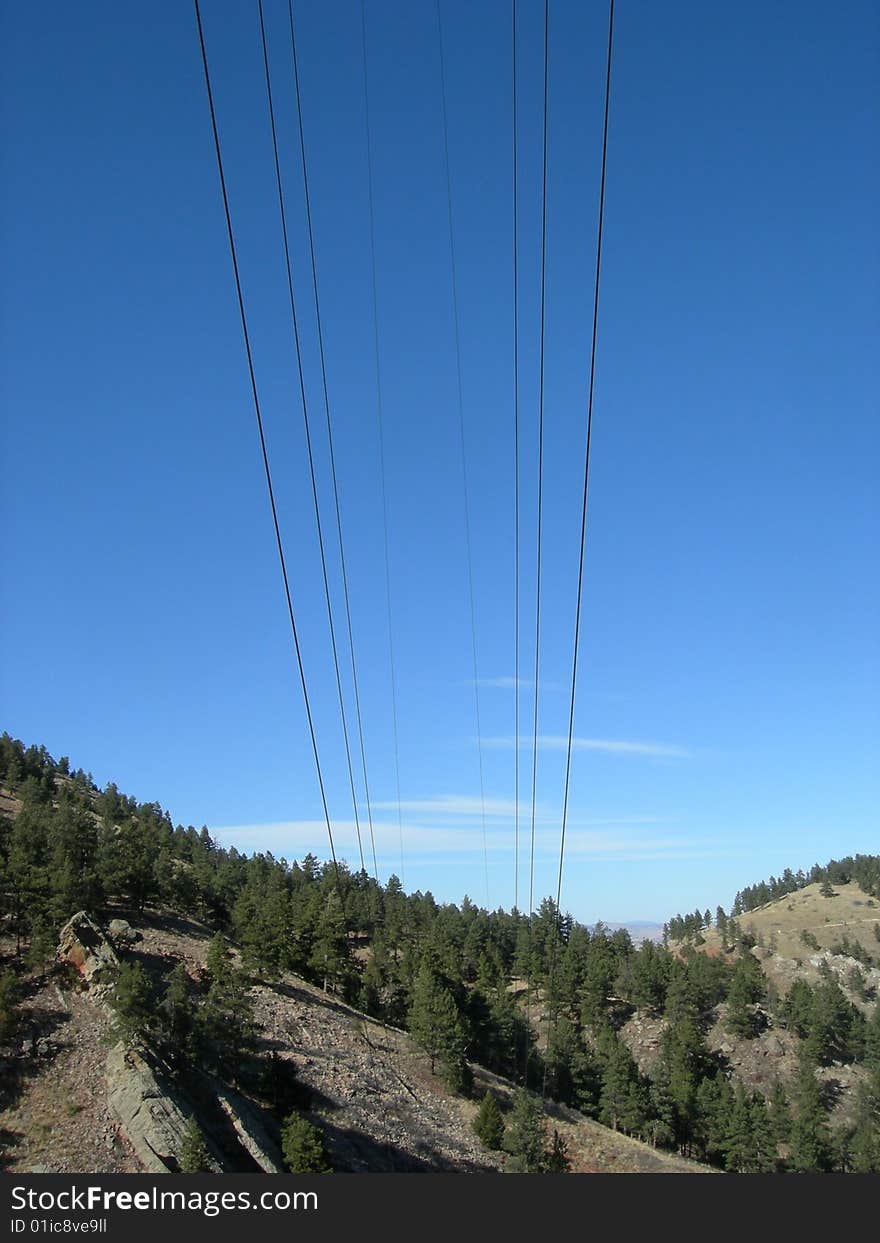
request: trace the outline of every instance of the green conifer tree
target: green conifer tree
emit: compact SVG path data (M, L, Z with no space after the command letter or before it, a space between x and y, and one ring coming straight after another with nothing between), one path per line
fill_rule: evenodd
M498 1150L502 1148L505 1131L505 1123L496 1099L491 1091L487 1091L473 1122L473 1130L487 1149Z
M114 1011L116 1028L122 1038L129 1042L146 1035L155 1024L155 1001L150 981L140 964L124 962L120 966L114 984L113 992L108 999Z
M564 1173L570 1171L570 1162L567 1143L555 1127L551 1144L546 1154L543 1167L545 1173Z
M794 1091L795 1117L792 1127L790 1146L790 1168L796 1172L826 1172L831 1166L831 1145L820 1085L817 1079L815 1060L811 1057L809 1049L805 1047L801 1051Z
M526 1089L517 1089L506 1132L506 1147L511 1156L509 1166L510 1172L527 1173L540 1173L544 1167L545 1143L542 1109L536 1099Z
M321 1131L295 1111L288 1118L283 1126L281 1136L284 1159L290 1173L332 1173L332 1167Z
M208 1151L202 1132L195 1117L191 1116L188 1121L184 1132L180 1155L180 1172L187 1174L211 1172L212 1168Z

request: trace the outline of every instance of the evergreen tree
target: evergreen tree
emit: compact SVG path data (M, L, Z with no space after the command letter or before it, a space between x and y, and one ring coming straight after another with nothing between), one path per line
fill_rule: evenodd
M191 1116L187 1122L183 1137L180 1156L180 1172L188 1174L212 1172L212 1167L207 1147L201 1130L195 1117Z
M207 975L209 983L201 1014L201 1028L209 1057L219 1065L237 1076L243 1057L252 1047L254 1035L253 1007L243 975L234 966L226 938L217 933L209 945L207 957Z
M488 1090L473 1121L473 1129L485 1147L491 1150L498 1150L502 1148L505 1131L505 1124L495 1096Z
M281 1133L282 1150L288 1170L292 1173L332 1173L332 1167L321 1131L299 1114L294 1112L286 1120Z
M189 978L184 963L178 962L166 978L165 991L159 1007L161 1031L171 1058L182 1065L188 1063L193 1058L196 1035L197 1012L191 995Z
M730 1032L741 1037L751 1037L757 1034L759 1027L758 1018L753 1006L764 995L765 983L763 973L758 963L751 953L747 953L742 956L735 969L728 994L726 1025Z
M611 1029L607 1029L598 1040L598 1051L602 1078L599 1105L599 1117L601 1122L615 1130L621 1130L629 1134L639 1133L644 1123L646 1112L646 1102L636 1065L628 1049Z
M783 1084L780 1080L775 1080L771 1092L769 1101L770 1119L773 1137L776 1144L788 1144L791 1134L792 1120L788 1097Z
M752 1129L751 1173L773 1173L778 1167L778 1154L773 1125L766 1101L760 1093L753 1093L750 1103L750 1109Z
M534 1097L524 1089L517 1089L506 1133L506 1147L511 1156L509 1167L512 1172L525 1173L540 1173L544 1166L544 1130L542 1109Z
M579 1030L566 1016L561 1016L551 1029L545 1054L545 1091L551 1098L574 1106L591 1116L596 1115L601 1087L601 1071L596 1059L588 1049Z
M809 984L800 979L796 979L789 991L782 1006L782 1016L786 1026L802 1039L806 1039L812 1030L814 997L813 991Z
M328 894L323 904L317 923L308 965L321 982L324 993L329 989L345 994L351 977L351 959L345 917L338 893L334 890Z
M877 999L870 1019L866 1025L864 1041L865 1047L865 1060L868 1065L875 1068L880 1068L880 999Z
M813 994L811 1020L807 1040L812 1055L821 1065L834 1061L848 1062L864 1054L866 1035L866 1024L861 1012L848 1000L834 977L821 981Z
M567 1144L556 1128L554 1128L552 1142L544 1161L544 1171L550 1173L564 1173L570 1171L570 1163Z
M790 1146L790 1168L796 1172L826 1172L831 1166L831 1144L822 1099L821 1088L816 1076L815 1060L810 1056L809 1050L805 1048L801 1051L799 1067L795 1082L794 1099L796 1115L792 1126Z
M693 1019L687 1016L665 1031L661 1039L659 1055L654 1071L652 1097L660 1115L672 1130L682 1151L688 1153L697 1135L697 1091L700 1081L714 1072L715 1067L704 1039Z
M17 977L11 970L2 970L0 974L0 1044L9 1041L15 1033L18 1024L19 1016L18 1004L20 996L20 989Z
M723 1074L702 1078L697 1087L692 1142L701 1160L716 1165L724 1165L727 1151L729 1125L733 1109L733 1092L729 1082ZM671 1145L676 1138L671 1129L666 1140L667 1146Z
M439 1060L446 1077L454 1079L461 1074L465 1048L463 1027L454 996L427 959L419 971L412 994L408 1025L411 1038L429 1057L433 1074Z
M850 1147L851 1169L857 1173L880 1173L880 1066L872 1070L869 1081L860 1085L857 1098L856 1115L856 1124Z
M742 1084L737 1084L734 1093L733 1107L729 1118L726 1158L726 1167L730 1172L739 1173L752 1172L753 1144L752 1118L748 1097Z
M139 963L133 964L124 962L120 965L114 984L113 991L108 1000L114 1011L117 1030L125 1041L132 1041L147 1034L155 1023L155 1006L153 992L149 979Z

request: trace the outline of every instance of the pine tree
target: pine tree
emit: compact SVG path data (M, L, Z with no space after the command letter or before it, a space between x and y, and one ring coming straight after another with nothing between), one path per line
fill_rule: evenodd
M180 1172L187 1174L211 1172L212 1168L208 1151L203 1135L195 1117L191 1116L186 1125L183 1136L180 1157Z
M210 942L207 955L207 974L209 985L202 1011L201 1024L210 1055L219 1065L236 1074L246 1053L252 1047L254 1031L253 1006L243 975L235 968L225 937L218 933Z
M872 1071L870 1079L860 1086L857 1098L856 1115L856 1124L850 1147L851 1169L857 1173L880 1173L880 1066Z
M184 963L178 962L168 975L162 1001L159 1007L162 1033L172 1059L181 1064L187 1064L193 1057L196 1032L196 1009L191 995L189 978Z
M567 1143L556 1128L554 1128L551 1146L545 1157L543 1168L546 1173L564 1173L570 1171L570 1163Z
M600 1038L598 1048L602 1077L599 1105L599 1121L615 1130L621 1130L629 1134L637 1133L644 1123L646 1110L637 1067L628 1049L609 1028Z
M9 970L0 971L0 1045L11 1039L17 1027L19 1018L18 1003L21 992L16 974Z
M133 964L124 962L120 966L109 1001L115 1013L116 1027L123 1039L130 1042L146 1034L155 1023L155 1006L153 992L149 979L139 963Z
M728 994L726 1026L731 1033L743 1037L752 1037L758 1033L758 1021L754 1005L763 996L765 985L763 973L758 963L751 953L747 953L742 956L735 969Z
M796 1114L791 1133L790 1150L790 1167L796 1172L825 1172L830 1168L831 1160L830 1139L822 1099L821 1088L816 1076L815 1062L808 1049L802 1048L800 1056L800 1061L795 1083L794 1099Z
M345 994L351 973L351 962L345 917L338 893L334 890L328 894L318 918L308 966L321 981L324 993L329 989Z
M714 1066L703 1036L692 1018L687 1016L665 1031L661 1038L659 1055L654 1072L654 1089L652 1094L659 1107L662 1101L661 1115L671 1128L682 1151L687 1152L697 1136L697 1089L700 1081L714 1071Z
M464 1057L464 1032L457 1004L453 995L427 959L420 969L415 982L409 1011L408 1026L412 1039L429 1057L433 1074L439 1060L446 1074L453 1076L460 1072Z
M769 1104L772 1133L776 1144L788 1144L791 1134L792 1121L788 1097L783 1084L780 1080L775 1080L771 1091Z
M741 1173L750 1172L752 1168L753 1146L752 1119L747 1095L742 1084L736 1084L733 1105L729 1121L726 1154L726 1168L733 1173Z
M880 1069L880 999L875 1004L873 1012L865 1030L865 1060L868 1065Z
M505 1131L505 1123L496 1099L491 1092L487 1091L479 1109L473 1121L473 1130L487 1149L498 1150L502 1148Z
M728 1138L728 1129L733 1107L733 1092L729 1082L723 1074L702 1078L697 1086L693 1132L693 1142L701 1160L718 1165L724 1164ZM667 1143L671 1144L676 1136L670 1132Z
M322 1133L299 1114L294 1112L288 1118L283 1126L281 1135L282 1147L285 1163L290 1173L332 1173L332 1167Z
M537 1173L542 1171L544 1164L544 1127L541 1107L528 1091L519 1088L515 1094L506 1134L506 1147L511 1156L509 1167L512 1172L525 1173Z
M751 1098L750 1107L752 1130L752 1144L751 1173L773 1173L778 1167L778 1153L773 1126L766 1101L760 1093L754 1093Z

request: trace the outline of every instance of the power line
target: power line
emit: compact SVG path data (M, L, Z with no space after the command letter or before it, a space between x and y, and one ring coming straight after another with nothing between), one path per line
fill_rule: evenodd
M556 903L556 918L560 920L560 913L569 794L582 603L590 460L599 302L606 177L613 39L614 0L609 0L609 19L598 219L588 396L577 596L573 649L570 703ZM549 990L552 999L557 937L554 937ZM555 1032L558 1014L550 1017ZM545 1063L544 1091L546 1092L546 1067Z
M320 761L289 582L268 455L240 277L210 75L199 4L199 0L194 0L195 11L208 101L230 251L254 408L282 578L316 770L338 893L344 910L344 902L324 781Z
M370 251L376 385L376 404L379 447L387 617L392 710L393 740L401 866L401 884L405 882L405 870L400 777L397 700L393 628L385 458L385 445L383 425L383 409L379 333L374 213L372 148L370 119L366 24L366 0L361 2L364 96L367 157Z
M299 332L293 284L287 225L277 140L274 104L272 93L263 5L263 0L258 0L265 78L273 148L276 183L280 213L288 290L305 433L311 486L323 580L323 584L346 759L361 867L364 871L364 857L342 684L341 679L318 495Z
M582 602L584 563L593 408L603 230L613 41L614 0L609 0L609 22L599 204L590 362L583 492L581 523L576 618L575 622L569 719L563 808L557 893L557 907L561 897L573 738L574 717Z
M514 769L515 793L514 811L515 825L515 864L514 909L518 909L519 841L519 587L519 526L519 328L518 303L518 139L517 112L517 0L512 0L512 65L513 171L513 342L514 364L514 642L514 705L515 727Z
M549 0L545 0L542 169L542 224L541 247L539 395L537 531L534 691L530 848L530 877L529 900L530 920L534 904L534 869L538 733L542 549L544 400L546 313L547 171L548 163L548 91L549 69Z
M542 546L544 385L545 339L547 200L549 45L549 0L545 0L544 26L542 174L542 219L541 242L539 398L537 528L534 693L530 843L529 910L529 973L532 968L536 799L538 732ZM527 1030L531 1025L531 981L529 978L527 993ZM524 1082L528 1082L528 1060L526 1055Z
M320 307L306 152L292 0L288 0L288 9L301 159L303 172L306 215L317 331L329 452L345 609L362 771L374 872L374 876L378 884L378 872L370 793L351 613L341 514L325 356L322 321Z
M481 720L473 579L472 557L463 401L463 392L457 276L448 132L445 64L440 0L436 0L436 8L439 48L443 133L452 282L452 294L461 458L464 499L464 517L475 708L475 717L477 736L486 901L489 906L489 881Z

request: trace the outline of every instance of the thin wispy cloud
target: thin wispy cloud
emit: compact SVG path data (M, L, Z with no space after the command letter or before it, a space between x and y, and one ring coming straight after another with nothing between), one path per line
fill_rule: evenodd
M446 816L481 816L484 811L487 816L511 818L515 816L517 808L514 800L491 798L482 799L478 796L447 795L418 800L392 801L374 801L371 805L373 809ZM519 809L521 816L526 811L525 805L521 803Z
M534 692L535 680L512 676L499 676L497 677L486 677L477 679L477 685L488 689L513 690L518 688L530 692ZM543 679L541 679L541 690L557 690L561 687L559 683Z
M741 852L719 839L692 839L679 835L657 836L624 833L614 830L574 830L567 833L566 855L572 862L577 859L632 861L646 860L724 858ZM301 820L262 824L231 826L213 829L212 833L223 846L232 846L246 854L271 852L274 856L300 860L309 851L323 858L329 854L324 820ZM483 851L482 835L472 828L404 824L404 861L413 863L430 858L449 861L478 859ZM396 822L373 822L377 856L383 865L396 869L400 864L399 828ZM358 864L354 821L335 821L333 826L338 856L355 868ZM559 848L559 831L555 828L537 830L535 843L537 861L556 860ZM513 849L508 832L487 834L491 858L509 857ZM366 855L368 848L368 836L361 827Z
M655 741L575 737L572 741L572 750L579 752L592 752L616 755L628 755L658 758L689 758L693 753L681 745ZM483 746L501 749L513 749L518 745L520 749L532 748L533 738L525 736L519 738L518 743L514 736L483 738ZM538 740L539 749L549 751L566 751L568 743L567 735L539 735Z

